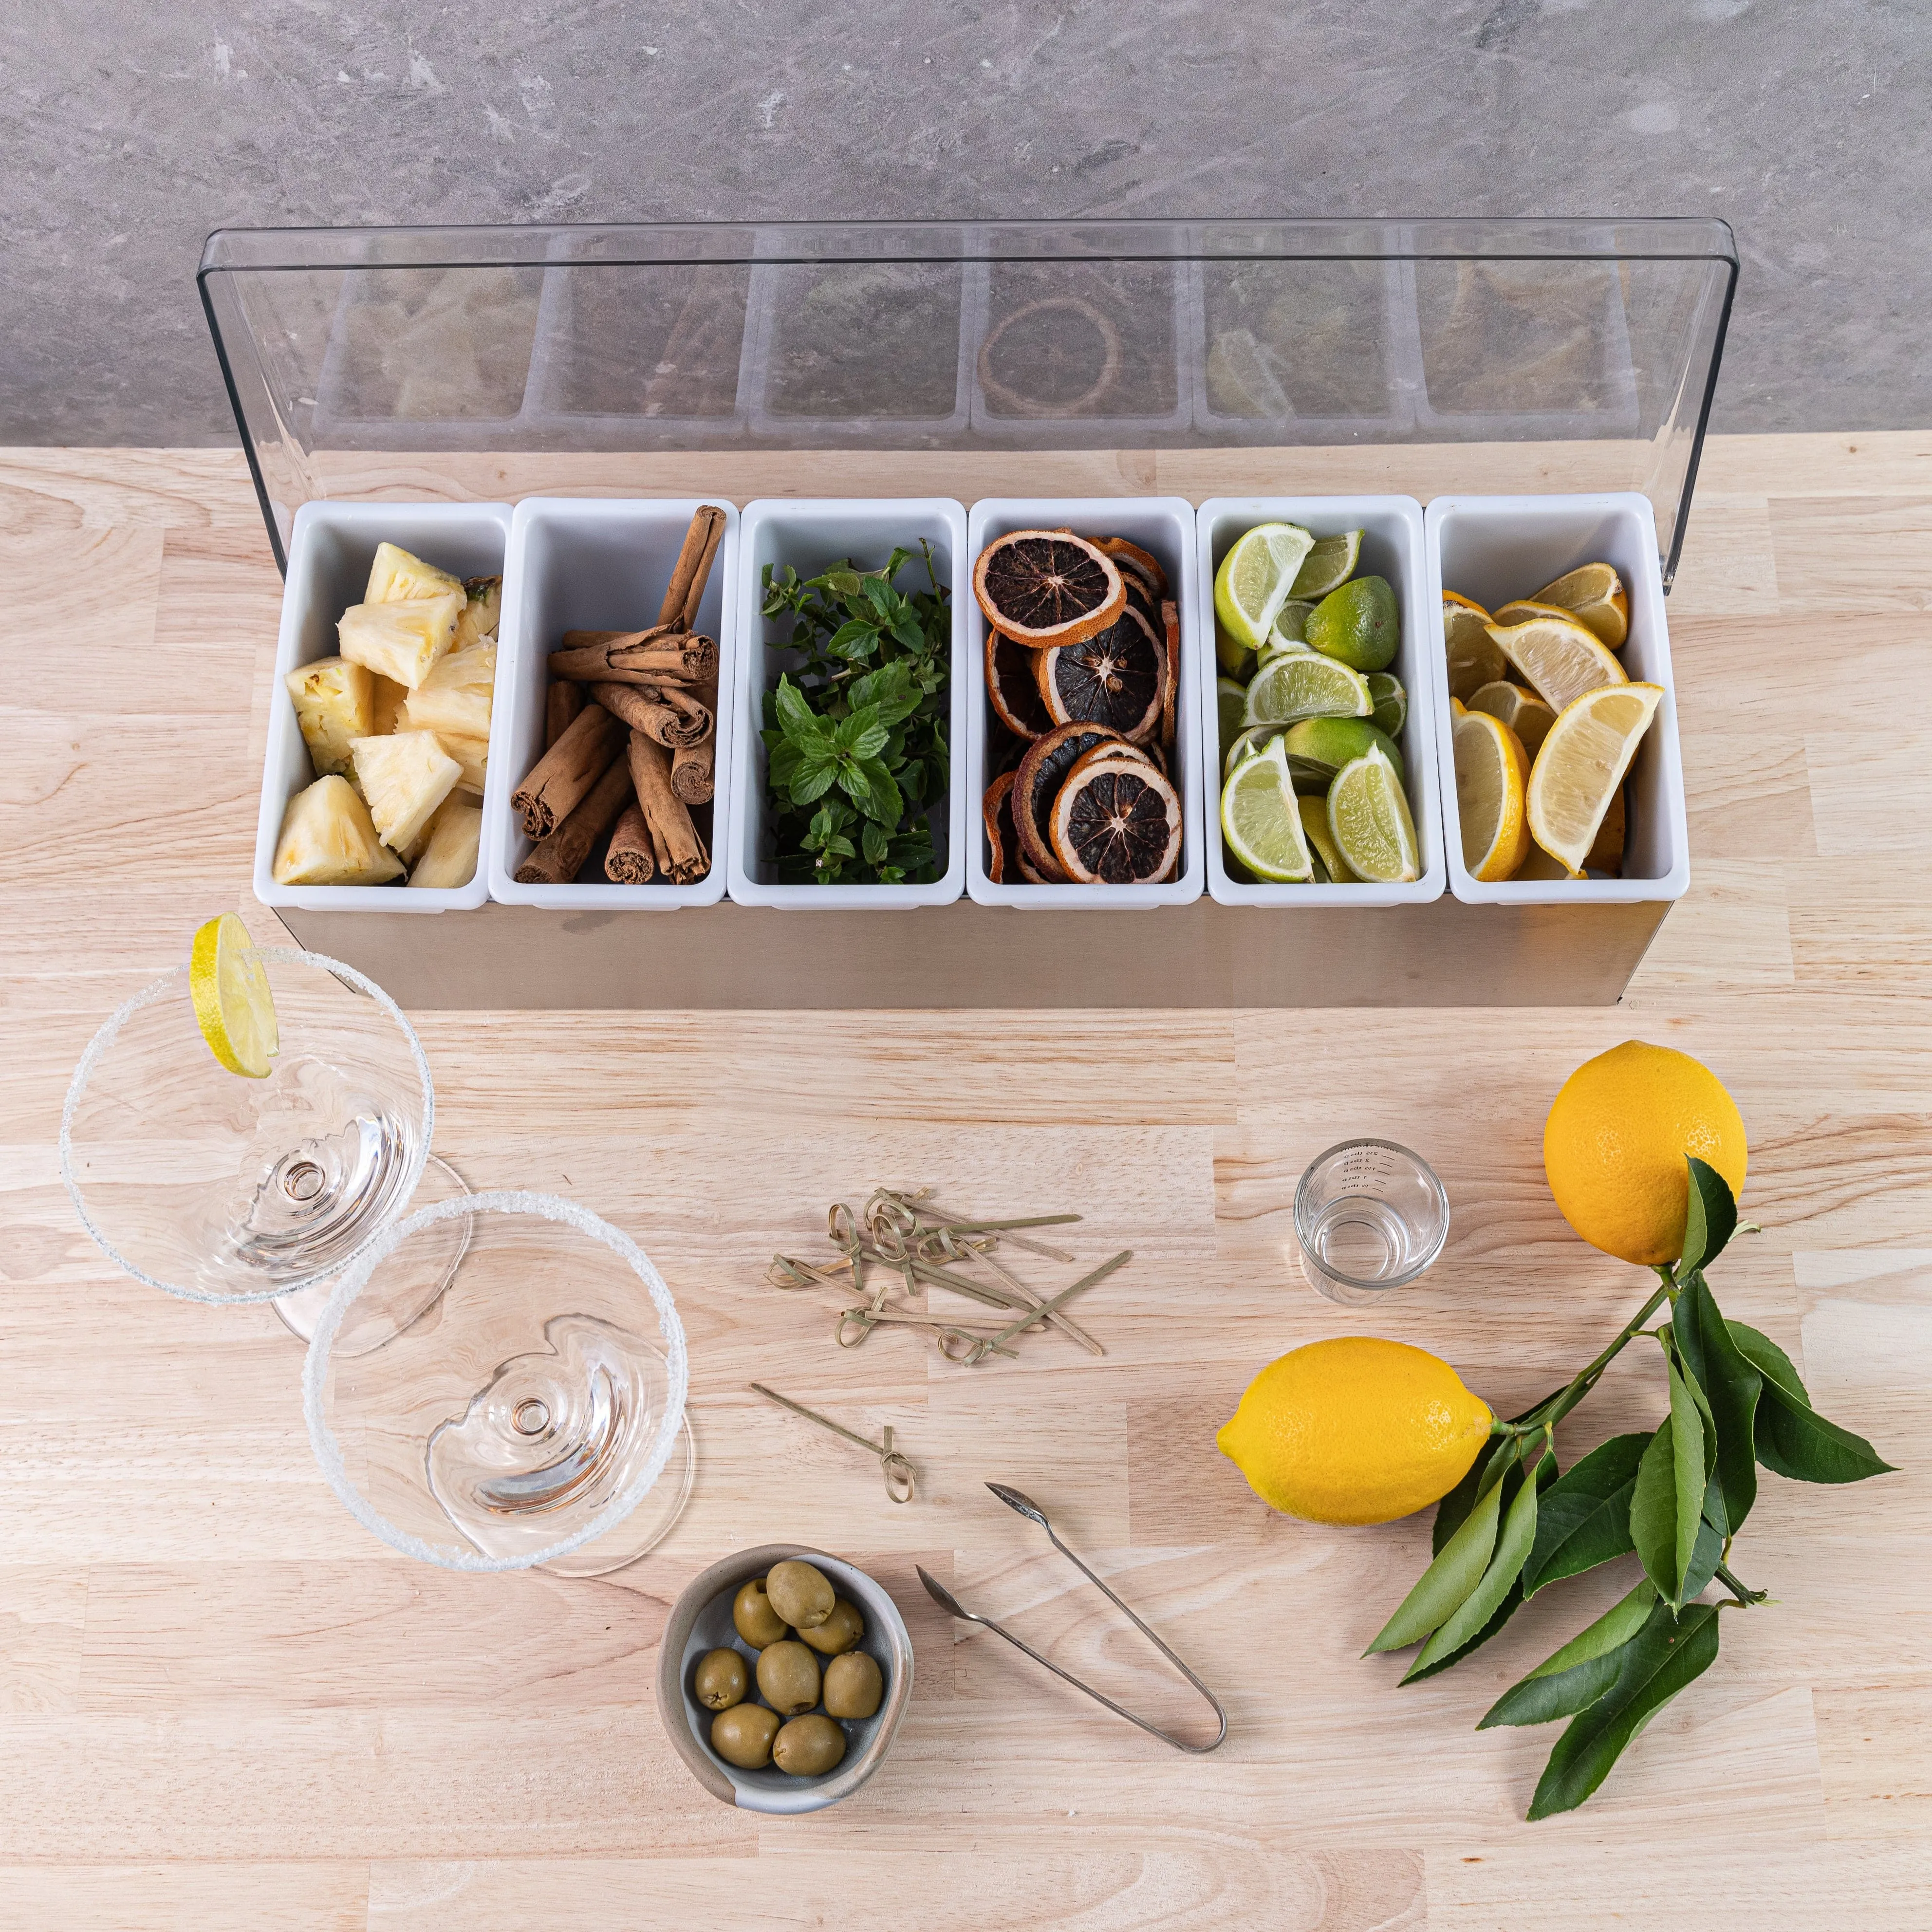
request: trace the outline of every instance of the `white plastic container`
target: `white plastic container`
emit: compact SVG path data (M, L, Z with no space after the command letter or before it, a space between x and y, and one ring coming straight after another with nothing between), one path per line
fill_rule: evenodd
M1204 874L1203 809L1198 721L1198 662L1204 652L1212 664L1212 631L1201 632L1194 506L1182 497L1103 497L1085 499L984 498L974 506L969 518L966 607L970 688L964 767L969 818L968 891L977 903L1037 908L1102 910L1187 904L1201 897ZM988 712L985 665L986 622L970 588L972 566L986 544L1015 530L1064 529L1089 538L1123 536L1155 555L1166 573L1182 626L1173 777L1183 807L1183 847L1178 876L1165 884L1116 886L1075 884L1036 885L1022 879L995 884L988 875L981 802L988 784Z
M1639 493L1587 495L1438 497L1429 505L1425 518L1428 600L1438 616L1432 634L1435 724L1450 890L1457 899L1482 904L1668 902L1682 898L1689 884L1689 840L1656 530L1650 501ZM1438 615L1443 590L1450 589L1492 610L1510 599L1533 597L1538 590L1580 565L1608 561L1619 572L1630 602L1629 638L1618 656L1630 680L1660 684L1666 694L1638 751L1628 778L1628 829L1622 878L1480 883L1471 878L1464 861L1458 820L1446 665Z
M533 847L510 802L512 794L542 753L548 701L548 658L568 628L638 629L654 624L692 515L705 502L724 508L727 524L698 615L696 629L718 642L720 693L733 688L732 642L739 531L738 511L727 500L715 496L679 500L526 498L516 506L511 524L500 638L496 741L493 746L485 804L490 841L490 895L500 902L588 910L666 910L715 903L723 896L731 814L731 740L720 724L712 807L694 807L692 814L713 862L707 877L692 885L620 885L603 879L559 885L520 885L513 876Z
M1420 504L1406 496L1310 498L1265 497L1210 500L1198 511L1197 622L1207 643L1196 661L1209 892L1222 904L1276 907L1393 905L1429 902L1442 896L1446 879L1434 718L1439 668L1432 673L1428 646L1440 633L1426 591L1424 516ZM1221 561L1242 533L1268 521L1294 523L1321 538L1359 529L1364 533L1356 574L1380 574L1395 591L1400 616L1401 640L1390 669L1402 682L1408 700L1407 718L1399 739L1420 868L1418 879L1406 884L1277 884L1237 880L1228 872L1220 818L1222 749L1220 745L1214 634L1214 583Z
M812 910L888 910L947 904L959 898L964 886L969 826L963 746L969 712L966 613L971 604L967 512L958 502L940 499L760 500L745 509L738 556L733 679L727 706L735 794L729 849L729 896L737 904ZM780 884L766 848L766 752L761 736L764 694L776 683L782 658L767 648L768 625L762 614L764 567L794 567L802 580L844 560L862 569L883 566L895 545L916 551L898 580L902 590L927 586L924 565L916 553L922 538L932 544L935 573L951 600L951 668L947 736L951 777L944 826L945 872L932 884Z
M353 502L320 500L302 504L293 519L278 640L254 863L254 894L264 905L320 911L428 913L474 908L485 903L492 845L490 815L486 806L476 874L469 884L458 888L412 890L400 884L373 886L282 886L271 875L274 849L288 801L316 777L285 683L287 673L299 666L338 653L338 621L346 609L362 602L378 544L389 541L459 578L503 574L512 518L506 504ZM505 662L500 630L490 741L489 772L495 775L502 736Z

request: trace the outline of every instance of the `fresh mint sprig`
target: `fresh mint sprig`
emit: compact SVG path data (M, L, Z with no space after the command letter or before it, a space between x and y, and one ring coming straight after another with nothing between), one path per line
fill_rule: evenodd
M845 560L802 582L793 567L764 568L762 614L768 620L793 618L790 636L770 640L769 649L796 652L799 661L764 697L769 823L774 860L782 883L925 883L938 878L944 862L927 814L946 797L950 767L946 731L951 629L948 595L938 579L929 545L922 539L918 552L896 547L883 568L862 572ZM895 580L914 555L922 555L930 589L901 591Z

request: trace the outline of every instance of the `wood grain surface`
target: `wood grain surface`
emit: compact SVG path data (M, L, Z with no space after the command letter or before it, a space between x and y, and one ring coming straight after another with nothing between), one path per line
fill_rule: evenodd
M437 1148L475 1184L554 1189L599 1210L645 1244L675 1290L692 1342L697 1489L663 1551L607 1580L450 1576L392 1555L354 1525L314 1468L298 1411L302 1352L269 1312L177 1304L115 1273L77 1226L56 1172L60 1100L86 1040L115 1003L180 957L191 923L225 908L276 934L248 886L280 586L239 459L223 452L0 452L0 908L4 909L0 1403L0 1928L1279 1928L1280 1932L1736 1926L1906 1932L1932 1925L1932 1060L1931 436L1904 434L1713 441L1670 610L1694 875L1619 1011L890 1015L424 1013L419 1025L438 1082ZM1426 1555L1427 1516L1380 1529L1316 1529L1269 1514L1213 1448L1213 1432L1264 1361L1324 1335L1381 1332L1436 1350L1506 1414L1579 1366L1644 1296L1646 1278L1580 1245L1550 1200L1539 1154L1548 1101L1576 1063L1632 1035L1696 1053L1731 1087L1752 1136L1748 1208L1766 1228L1720 1264L1723 1303L1792 1352L1826 1414L1873 1438L1901 1472L1843 1491L1766 1480L1737 1563L1778 1604L1727 1618L1718 1665L1651 1726L1586 1810L1532 1827L1522 1816L1553 1732L1474 1732L1497 1692L1629 1586L1620 1567L1551 1592L1462 1668L1398 1692L1399 1660L1358 1657ZM700 1792L664 1743L650 1690L657 1636L682 1582L730 1547L782 1537L821 1544L873 1570L906 1612L920 1662L913 1707L884 1770L845 1806L798 1821L738 1814ZM1034 1337L1019 1363L955 1370L902 1334L836 1350L826 1297L764 1286L770 1254L821 1246L824 1204L882 1180L928 1181L981 1211L1083 1210L1082 1260L1130 1246L1136 1258L1083 1304L1106 1358ZM401 459L353 459L338 487L394 497L560 487L759 492L1562 488L1592 482L1585 452L1439 449L1069 456L608 459L589 481L531 458L455 479ZM1339 1310L1306 1288L1292 1259L1292 1189L1311 1155L1360 1132L1414 1144L1444 1176L1454 1222L1442 1262L1390 1311ZM1210 1759L1179 1758L938 1613L916 1585L914 1562L1161 1721L1191 1721L1187 1694L982 1484L1024 1488L1226 1697L1230 1738ZM920 1472L919 1502L892 1508L872 1462L743 1392L755 1376L865 1431L890 1420ZM1630 1352L1564 1431L1565 1460L1660 1412L1654 1366Z

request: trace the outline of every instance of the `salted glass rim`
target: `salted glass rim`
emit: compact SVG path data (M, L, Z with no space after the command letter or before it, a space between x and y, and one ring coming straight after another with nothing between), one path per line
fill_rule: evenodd
M556 1196L526 1190L496 1190L470 1194L432 1204L392 1224L362 1250L343 1273L314 1332L304 1362L302 1400L312 1448L331 1488L358 1522L391 1547L418 1559L452 1571L491 1574L530 1568L556 1560L604 1534L628 1518L662 1473L683 1425L688 1383L688 1352L682 1323L669 1289L655 1265L637 1242L590 1210ZM658 1334L665 1344L668 1388L664 1410L650 1452L637 1478L578 1532L532 1552L500 1558L428 1541L389 1522L350 1481L341 1450L325 1414L324 1390L333 1342L342 1322L380 1264L408 1237L445 1220L491 1213L531 1216L564 1225L600 1241L625 1262L644 1283L658 1317Z
M75 1114L97 1065L128 1022L136 1013L168 995L192 970L188 964L176 966L126 1000L97 1030L76 1066L64 1101L58 1143L61 1174L77 1215L91 1238L116 1265L133 1278L178 1298L214 1306L242 1306L270 1301L320 1285L358 1259L383 1230L375 1228L344 1263L340 1259L270 1288L228 1295L165 1281L143 1270L119 1252L88 1212L74 1165L72 1136ZM345 962L298 948L255 945L248 950L254 956L273 963L316 968L374 999L400 1029L418 1077L422 1104L422 1126L410 1160L404 1201L413 1197L428 1159L434 1136L434 1089L428 1063L417 1035L395 1000L380 986Z
M1426 1256L1414 1267L1398 1276L1367 1280L1352 1276L1316 1257L1313 1264L1328 1278L1350 1288L1378 1292L1398 1288L1408 1285L1435 1263L1444 1248L1451 1216L1445 1187L1432 1166L1413 1149L1384 1137L1360 1136L1332 1144L1310 1160L1298 1183L1292 1211L1298 1244L1305 1257L1310 1253L1306 1234L1309 1217L1304 1210L1313 1174L1336 1156L1359 1148L1380 1148L1403 1156L1413 1162L1426 1181L1439 1210L1440 1226L1436 1240Z

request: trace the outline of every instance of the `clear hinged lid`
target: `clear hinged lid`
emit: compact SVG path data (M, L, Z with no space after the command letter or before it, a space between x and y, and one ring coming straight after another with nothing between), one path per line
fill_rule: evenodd
M1454 474L1430 466L1435 488L1534 490L1545 444L1562 444L1569 487L1642 490L1654 503L1666 585L1680 545L1738 267L1734 238L1722 220L1535 218L667 225L220 230L208 241L199 282L278 559L294 509L310 497L358 494L395 475L371 454L419 458L816 448L1006 451L1481 444L1502 448ZM555 465L538 465L526 488L569 486ZM524 494L507 464L489 494Z

